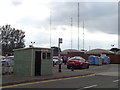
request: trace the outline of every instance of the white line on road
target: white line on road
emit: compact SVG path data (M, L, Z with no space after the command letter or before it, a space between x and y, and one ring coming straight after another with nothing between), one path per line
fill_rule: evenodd
M83 87L83 89L90 88L97 86L98 85L90 85L92 86Z
M112 82L116 82L120 81L120 80L115 80Z

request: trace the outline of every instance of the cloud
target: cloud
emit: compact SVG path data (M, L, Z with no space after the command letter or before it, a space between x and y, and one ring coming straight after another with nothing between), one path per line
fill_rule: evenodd
M85 3L81 2L79 5L79 15L80 27L82 27L82 23L84 19L85 22L86 28L90 29L90 33L91 31L94 32L96 30L100 30L102 32L113 34L117 34L117 30L118 24L117 26L118 21L117 23L118 17L117 18L118 14L117 7L118 9L118 7L117 3L113 3L112 1L112 3L108 2L107 3L103 2L102 3L98 2L94 3L94 2L89 3ZM57 4L53 3L51 7L53 11L52 17L53 15L52 21L53 19L53 25L70 25L71 22L70 21L71 16L73 19L73 25L77 27L78 21L78 15L77 17L78 13L78 8L77 4L79 3L68 2L70 3L61 3Z
M118 19L116 15L112 15L114 16L109 16L105 18L105 17L94 18L93 20L86 21L85 24L85 28L87 28L89 32L96 32L96 30L110 34L118 34Z
M22 0L13 0L12 3L14 6L18 6L22 4Z
M36 41L35 46L48 47L50 46L50 11L52 12L51 17L52 17L51 36L52 42L52 46L57 46L58 44L58 38L63 38L63 44L62 42L61 46L63 49L72 47L71 46L71 16L73 19L73 28L72 26L73 34L73 48L77 49L78 39L78 7L78 3L76 2L42 2L39 0L34 0L36 1L30 0L14 0L6 2L7 1L3 0L2 3L0 0L0 10L3 14L0 14L0 24L2 25L7 24L11 24L13 28L14 27L18 29L23 29L21 30L25 31L26 37L25 36L26 41L26 45L29 45L31 41ZM82 32L83 34L83 19L85 23L85 48L89 48L89 46L98 47L105 48L103 47L109 48L108 46L112 44L113 42L117 43L117 38L116 40L117 34L117 19L118 14L117 9L117 2L106 2L108 3L102 2L93 3L95 2L88 3L80 2L80 48L82 48L82 41L83 37Z
M45 4L40 4L40 1L38 4L34 2L33 4L32 2L29 4L23 3L20 8L21 13L24 13L24 16L21 16L23 17L17 20L17 23L23 23L27 25L33 25L33 27L38 28L44 27L47 30L49 30L50 16L50 10L52 13L51 15L52 19L52 25L54 28L55 30L55 26L63 25L70 26L71 24L71 16L73 19L73 26L76 26L77 28L78 22L78 3L76 2L49 2ZM94 32L97 30L101 31L102 32L113 34L118 34L117 27L118 27L117 23L118 18L117 3L113 2L89 2L83 3L85 2L80 2L79 5L79 16L80 26L81 28L83 24L82 23L84 19L85 23L85 28L87 28L89 32ZM36 5L35 6L31 8L32 5ZM64 27L63 30L65 30Z

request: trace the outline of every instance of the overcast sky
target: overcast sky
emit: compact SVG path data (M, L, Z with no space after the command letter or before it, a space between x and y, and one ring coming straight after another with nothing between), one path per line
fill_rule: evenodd
M0 19L0 26L7 24L9 24L17 29L21 29L26 32L25 33L26 37L25 38L25 43L27 48L31 43L31 42L35 42L34 46L39 47L50 47L50 10L51 12L51 46L58 46L58 38L63 38L63 42L61 45L62 50L71 48L71 34L72 36L72 48L74 49L78 49L78 2L79 0L73 2L72 0L69 2L64 1L66 0L62 0L62 2L58 2L47 0L41 2L41 0L0 0L0 12L1 10ZM118 47L118 2L92 2L94 1L88 2L82 2L82 0L80 0L79 5L79 48L83 50L83 20L84 22L84 48L88 50L91 49L100 48L105 49L109 49L111 48L111 44L116 45L113 47ZM72 34L71 33L71 18L73 19Z

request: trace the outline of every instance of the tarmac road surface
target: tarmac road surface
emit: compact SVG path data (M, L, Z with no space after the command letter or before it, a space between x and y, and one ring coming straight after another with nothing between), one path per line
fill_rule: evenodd
M18 84L12 85L3 86L3 88L57 88L55 89L60 88L73 88L75 90L79 90L89 88L115 88L117 89L118 87L119 89L118 84L120 80L118 77L118 65L116 64L109 64L111 65L95 66L90 66L90 68L89 69L75 70L73 72L68 69L67 70L65 65L62 66L62 72L60 73L53 73L57 75L61 75L61 76L66 73L69 74L73 74L74 72L74 74L78 73L78 72L82 74L83 73L94 73L92 74L80 76L69 77L56 79L45 80L43 81L31 82ZM56 65L53 70L55 71L53 72L56 72L58 68ZM67 76L66 74L65 76Z
M69 78L59 79L47 80L43 82L37 82L39 83L34 82L31 84L27 84L26 82L26 84L10 87L13 88L74 88L78 89L82 90L80 89L91 88L118 88L118 81L119 83L118 77L114 76L110 76L98 75L93 76L95 75L91 76L90 76L75 78L71 78L67 79Z

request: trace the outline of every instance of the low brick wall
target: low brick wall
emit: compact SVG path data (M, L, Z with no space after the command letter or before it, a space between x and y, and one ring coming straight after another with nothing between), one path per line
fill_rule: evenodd
M120 64L120 55L107 55L110 57L111 63L112 64Z
M80 56L87 60L89 59L87 58L91 55L100 56L99 54L78 54L80 55L76 54L72 55L74 54L64 54L66 55L62 54L61 56L73 57L74 56ZM110 61L112 61L109 63L114 64L120 64L120 55L106 55L110 57Z

